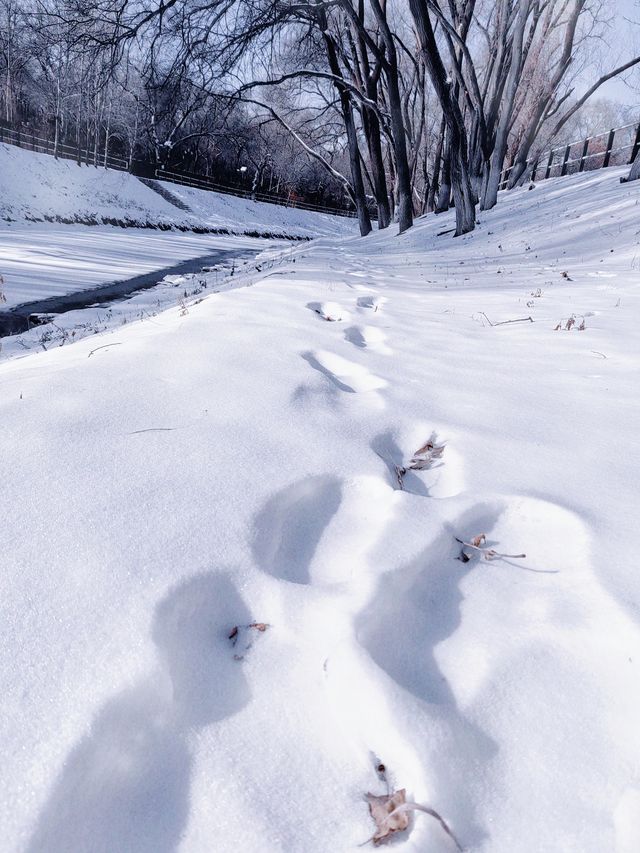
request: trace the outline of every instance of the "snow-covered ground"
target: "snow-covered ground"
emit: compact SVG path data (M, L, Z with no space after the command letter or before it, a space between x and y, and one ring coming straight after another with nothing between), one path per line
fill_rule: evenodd
M0 365L0 516L3 520L0 834L6 851L137 851L319 853L354 850L375 832L363 795L406 787L408 799L438 810L466 850L487 853L635 853L640 847L640 585L635 531L640 454L637 438L640 343L638 186L618 184L618 169L558 180L503 195L471 236L451 239L451 216L428 217L400 238L393 232L299 245L280 260L238 275L224 291L98 336ZM419 813L393 843L401 851L445 853L456 848L437 820ZM489 558L458 542L484 535L481 546L510 556Z
M82 165L0 143L0 221L54 221L86 223L90 225L119 222L151 228L219 229L238 234L296 237L315 237L319 235L342 235L356 233L356 224L352 219L254 201L224 194L189 188L161 181L163 187L189 207L187 212L171 203L130 174Z
M6 300L0 307L5 309L24 303L96 287L111 281L126 280L138 275L170 267L182 261L212 254L219 250L239 250L260 252L277 244L273 241L239 236L200 235L188 232L165 232L107 226L60 225L44 223L16 224L0 228L0 272L3 278L2 291Z

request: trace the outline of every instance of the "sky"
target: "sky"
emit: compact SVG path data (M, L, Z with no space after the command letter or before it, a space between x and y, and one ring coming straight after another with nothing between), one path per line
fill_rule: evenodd
M610 0L615 17L612 23L610 39L610 59L607 63L608 69L620 65L640 52L640 0ZM605 97L617 100L627 105L640 105L640 64L627 73L604 84L595 97ZM587 86L591 84L600 74L595 72L588 81ZM631 22L637 22L636 26Z

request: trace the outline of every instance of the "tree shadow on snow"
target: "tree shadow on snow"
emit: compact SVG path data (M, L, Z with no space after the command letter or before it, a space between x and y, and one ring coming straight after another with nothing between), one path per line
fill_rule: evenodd
M207 573L192 578L172 589L155 609L152 636L158 650L161 672L110 699L95 717L89 734L71 750L36 825L27 853L169 853L177 848L187 823L192 760L187 743L187 733L236 713L247 703L250 694L239 663L235 661L228 640L229 630L236 624L248 623L252 619L229 577L223 573Z

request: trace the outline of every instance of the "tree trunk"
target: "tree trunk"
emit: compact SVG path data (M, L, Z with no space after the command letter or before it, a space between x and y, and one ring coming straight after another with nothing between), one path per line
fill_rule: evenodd
M487 210L495 206L505 158L515 96L520 82L523 60L523 40L525 27L530 9L530 0L520 0L521 5L516 18L511 46L511 62L505 88L505 94L501 107L494 148L490 160L488 177L480 209Z
M451 179L456 215L456 236L472 231L475 226L475 203L470 181L467 157L467 142L463 119L457 100L453 97L444 66L438 49L430 19L426 0L409 0L410 9L415 22L423 59L440 102L446 125L449 153L448 161L451 171Z
M384 229L390 224L391 216L382 149L379 119L374 112L365 108L362 115L364 132L366 138L371 166L372 177L378 212L378 229Z
M386 61L384 66L391 121L397 184L397 212L400 234L413 226L413 207L410 170L407 155L405 129L399 85L399 77L397 55L394 38L389 26L385 13L378 0L370 0L375 15L386 47Z
M639 150L633 162L627 181L632 181L640 179L640 150Z
M366 236L372 229L370 216L368 211L364 181L363 177L356 129L350 97L346 88L336 81L335 86L339 95L344 123L347 137L354 198L361 237ZM326 19L323 12L319 17L331 72L336 77L342 77L334 42L326 27Z

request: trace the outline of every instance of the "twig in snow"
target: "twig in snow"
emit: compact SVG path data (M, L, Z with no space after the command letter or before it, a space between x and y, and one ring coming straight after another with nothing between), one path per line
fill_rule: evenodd
M592 353L597 355L603 358L603 359L607 359L608 358L604 353L597 351L591 351Z
M518 318L504 321L494 322L491 321L486 314L487 313L481 311L477 313L485 318L489 326L493 327L508 324L523 322L534 322L533 318L530 316L522 318Z
M89 358L96 352L103 349L114 346L121 345L121 342L115 342L108 344L104 345L92 350L88 355L87 358Z
M470 555L465 552L465 548L481 553L486 561L490 561L497 558L501 558L522 559L526 558L526 554L507 554L498 552L492 548L483 547L486 543L486 536L483 532L468 542L455 536L455 540L463 546L458 559L463 562L467 562L471 559Z
M554 331L563 330L569 331L573 329L580 331L586 330L586 323L584 315L578 315L572 314L567 320L563 319L554 327ZM576 325L577 316L582 318L580 325Z
M151 432L162 431L174 431L178 428L148 428L146 429L142 429L127 433L127 435L133 435Z

